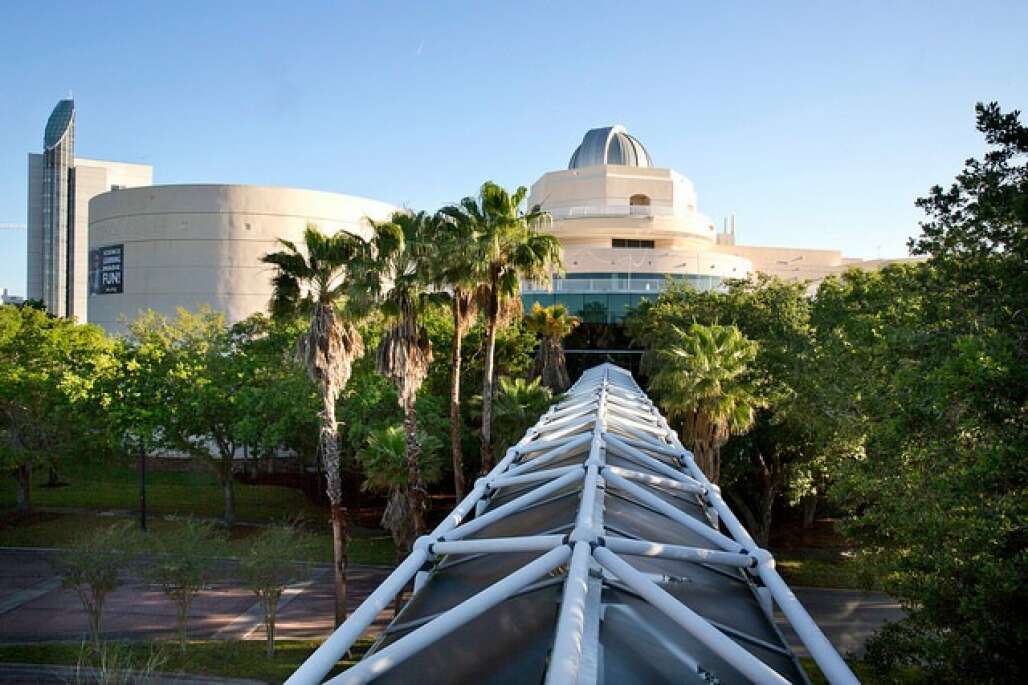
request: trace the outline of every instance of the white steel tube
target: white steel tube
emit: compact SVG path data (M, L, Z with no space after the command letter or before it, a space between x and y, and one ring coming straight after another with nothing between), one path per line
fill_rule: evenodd
M615 466L607 466L606 469L615 473L627 479L652 485L682 491L692 494L701 495L705 494L706 490L703 486L692 482L684 482L680 480L661 477Z
M564 543L565 535L539 535L531 536L492 538L436 542L429 545L432 553L436 555L498 553L534 551L547 551Z
M618 454L635 461L641 465L653 469L669 478L683 482L696 482L690 476L647 454L636 448L630 446L623 442L616 436L607 434L608 450L612 447Z
M591 425L594 421L593 415L589 414L584 417L580 417L582 420L563 426L552 431L547 430L546 426L540 427L539 434L549 440L569 436Z
M565 438L551 441L549 440L541 440L528 442L517 446L513 448L519 457L536 452L554 449L560 447L571 439Z
M416 653L508 598L566 561L572 552L569 546L563 545L554 549L454 607L372 655L367 657L340 675L328 681L328 685L355 685L369 682Z
M737 552L743 547L735 541L673 506L658 496L612 472L605 470L603 474L607 483L615 486L629 493L635 497L642 503L655 509L670 519L681 524L710 542L727 551Z
M491 489L497 489L517 485L527 484L549 480L563 475L570 471L582 469L581 465L569 465L551 469L532 471L519 475L502 475L494 480L489 484Z
M622 440L627 444L636 447L650 450L672 458L679 458L682 454L682 450L671 445L660 445L655 443L627 438Z
M858 685L859 681L798 600L776 570L770 554L764 551L757 568L760 577L787 619L831 685Z
M624 538L605 537L603 545L615 552L630 555L664 558L680 560L698 563L707 563L742 568L751 568L755 566L756 560L750 555L701 548L676 545Z
M564 584L563 595L554 644L545 681L546 685L562 685L576 682L580 665L583 645L582 638L585 628L586 601L588 590L588 576L591 557L589 542L580 541L575 543L570 565Z
M751 682L770 685L780 685L789 681L744 649L702 617L684 605L608 549L600 547L593 551L594 558L634 591L685 629L708 648L730 664Z
M507 470L503 477L517 475L538 469L565 456L590 441L592 436L591 433L587 433L568 441L561 446L532 459L523 462Z
M510 514L516 512L544 499L550 495L571 484L581 479L585 470L579 469L558 478L528 492L498 507L487 512L476 518L449 531L445 536L447 541L457 540L477 531Z
M389 606L393 599L407 584L428 558L424 550L416 550L387 577L387 578L318 648L286 681L286 685L312 685L322 682L323 678L376 618L381 611Z

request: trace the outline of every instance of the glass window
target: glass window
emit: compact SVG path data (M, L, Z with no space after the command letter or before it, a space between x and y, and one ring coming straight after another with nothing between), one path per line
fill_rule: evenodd
M654 249L655 245L655 240L628 239L612 238L612 248L622 248L645 249Z
M614 323L622 323L628 312L631 303L629 294L613 294L609 296L611 316Z
M571 314L578 316L582 316L583 296L579 294L565 294L561 293L555 297L556 302L564 304Z
M608 295L585 295L581 315L584 322L589 323L609 323L609 313L610 309Z

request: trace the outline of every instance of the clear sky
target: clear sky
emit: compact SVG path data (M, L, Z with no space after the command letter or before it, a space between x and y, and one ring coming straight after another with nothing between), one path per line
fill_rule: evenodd
M740 243L844 249L852 257L900 256L921 215L912 203L934 183L947 182L982 145L973 127L973 104L996 99L1006 108L1028 109L1028 6L1027 2L807 2L803 3L617 2L342 3L338 2L4 2L0 3L0 224L26 222L26 153L41 151L44 122L58 100L73 91L77 109L77 156L153 164L157 183L223 182L299 186L360 195L429 210L473 193L483 180L529 185L546 171L563 168L586 129L621 122L648 147L656 165L672 167L695 181L700 210L718 220L735 211ZM0 287L24 293L25 230L0 229Z

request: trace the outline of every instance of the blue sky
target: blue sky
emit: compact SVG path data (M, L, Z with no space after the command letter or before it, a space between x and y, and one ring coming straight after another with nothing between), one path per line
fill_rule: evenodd
M740 243L840 248L854 257L900 256L920 217L913 200L935 183L949 182L965 158L983 150L972 120L977 100L998 100L1006 108L1028 109L1028 2L749 3L653 2L376 3L250 2L4 2L0 16L0 224L26 222L26 153L41 150L44 122L57 100L73 90L78 112L77 156L153 164L156 183L223 182L298 186L350 193L429 210L473 192L483 180L529 185L545 171L562 168L587 128L621 122L646 144L657 165L672 167L694 180L702 211L717 219L736 211ZM24 231L0 229L0 287L24 293Z

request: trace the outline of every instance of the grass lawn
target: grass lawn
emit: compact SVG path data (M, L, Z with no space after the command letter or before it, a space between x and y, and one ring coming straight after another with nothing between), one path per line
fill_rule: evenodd
M59 479L68 485L46 488L47 469L36 469L33 479L32 502L35 507L63 507L93 510L96 514L38 512L27 518L0 517L0 546L37 547L62 547L91 529L108 524L115 519L102 513L136 511L138 506L138 473L133 465L115 463L69 462L62 466ZM327 510L312 503L298 489L269 485L250 485L237 482L235 486L236 519L245 523L283 523L300 521L310 532L312 540L307 560L327 563L333 561ZM223 491L214 474L199 468L185 471L150 470L147 475L147 503L150 529L157 530L176 524L161 519L165 515L192 515L219 519L223 514ZM392 539L383 533L354 527L350 548L351 561L355 563L389 565L396 563ZM225 556L237 556L246 546L246 538L257 531L251 526L240 525L232 529L224 551ZM14 478L0 478L0 510L14 508L16 487Z
M62 465L59 479L68 484L61 487L46 487L47 469L36 469L33 478L32 505L86 508L100 511L137 509L138 503L138 473L134 467L122 464L102 464L87 462ZM147 475L147 505L150 512L166 514L186 513L209 517L223 516L223 492L214 474L198 469L184 472L149 471ZM307 500L301 491L291 488L266 485L249 485L236 482L235 486L236 518L248 522L267 522L291 520L300 515L313 520L327 519L327 514ZM17 486L14 478L0 478L0 509L14 507Z
M153 671L255 679L270 683L282 683L321 643L311 640L283 640L276 643L275 657L266 657L264 641L192 641L185 656L174 642L148 643L108 643L108 662L139 669L148 662L155 664ZM0 646L0 663L31 663L74 666L80 664L94 666L98 663L90 648L73 644L16 644ZM850 659L849 664L861 682L870 685L890 683L912 684L919 682L917 672L902 673L884 680L877 677L860 661ZM347 659L340 661L330 675L340 673L353 664L371 644L369 640L362 640L355 645ZM812 658L801 658L801 663L814 685L828 685Z
M110 525L116 520L113 516L63 513L37 513L26 519L0 523L0 547L27 547L56 548L65 547L89 531L102 526ZM363 564L390 565L395 564L395 551L391 537L387 535L367 535L357 528L349 546L351 563ZM329 563L333 560L331 538L329 532L311 532L305 561ZM219 553L225 556L240 556L248 545L247 538L259 531L251 526L236 526L231 532ZM179 524L174 521L152 518L148 523L149 530L158 532Z
M865 685L913 685L926 682L922 672L913 668L889 674L883 677L875 674L864 662L854 659L847 659L847 663L853 671L859 681ZM812 685L828 685L828 681L821 672L812 658L801 656L800 661L806 673L811 681Z
M167 642L154 643L130 642L107 644L107 662L141 670L149 661L156 672L230 677L256 679L270 683L282 683L321 643L311 640L285 640L276 642L275 657L266 657L264 641L204 641L190 642L187 654L180 653L177 643ZM98 667L99 662L91 648L73 644L17 644L13 645L0 645L0 662ZM361 641L352 650L358 658L371 644L367 641ZM353 660L342 660L331 673L339 673L353 664Z
M862 588L861 579L856 563L850 558L840 554L830 556L821 554L805 554L799 551L789 550L774 554L776 568L789 585L825 588Z

